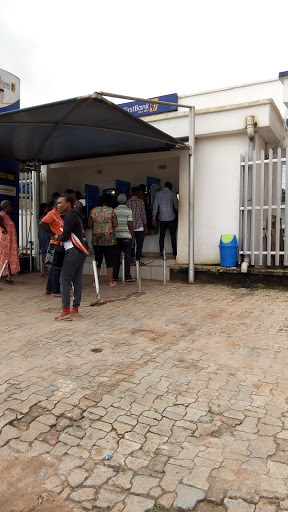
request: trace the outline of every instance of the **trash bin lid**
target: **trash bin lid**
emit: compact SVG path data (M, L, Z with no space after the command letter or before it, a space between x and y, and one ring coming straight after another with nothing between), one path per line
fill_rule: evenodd
M227 245L232 246L238 246L237 239L235 234L224 234L226 235L221 235L220 242L219 246Z

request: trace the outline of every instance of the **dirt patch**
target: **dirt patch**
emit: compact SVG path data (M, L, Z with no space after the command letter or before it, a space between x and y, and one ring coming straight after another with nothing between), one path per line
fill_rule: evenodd
M72 504L62 502L61 498L57 494L47 492L43 484L49 478L57 474L57 465L47 461L42 456L38 456L28 459L25 454L15 455L8 453L1 455L0 484L1 508L1 512L34 512L34 510L41 512L54 512L58 510L62 512L68 512L72 511Z

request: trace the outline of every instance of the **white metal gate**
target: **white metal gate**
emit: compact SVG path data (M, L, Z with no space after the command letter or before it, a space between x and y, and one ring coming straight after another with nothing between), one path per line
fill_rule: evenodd
M269 152L269 158L267 159L262 149L260 159L256 161L256 151L253 152L253 161L248 162L248 153L241 157L240 177L239 258L240 264L244 256L250 256L250 265L261 266L288 266L288 235L285 237L286 225L288 234L288 185L286 177L288 165L288 147L283 158L280 147L275 157L271 148Z
M34 197L36 188L36 172L26 169L19 172L19 250L20 256L29 255L30 257L30 270L32 270L32 258L36 256L38 257L38 232L37 228L38 222L38 209L37 205L38 203L37 198ZM39 264L37 257L36 260L36 268L38 268Z

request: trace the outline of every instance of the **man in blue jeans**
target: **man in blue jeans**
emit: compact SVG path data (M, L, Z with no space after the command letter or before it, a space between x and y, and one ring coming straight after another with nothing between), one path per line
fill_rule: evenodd
M177 227L176 218L175 214L178 210L178 200L175 192L172 191L172 185L170 182L166 182L163 189L156 194L155 199L153 206L153 226L156 226L156 217L158 213L160 224L160 235L159 239L160 255L163 255L164 243L166 229L169 229L171 240L173 255L176 259L177 253L176 231Z
M138 198L138 188L134 186L131 190L131 198L127 200L126 205L128 208L132 210L134 231L135 235L136 245L136 260L140 261L145 234L147 233L147 221L146 217L144 201ZM135 256L135 245L133 244L131 254L132 262L135 266L134 260Z

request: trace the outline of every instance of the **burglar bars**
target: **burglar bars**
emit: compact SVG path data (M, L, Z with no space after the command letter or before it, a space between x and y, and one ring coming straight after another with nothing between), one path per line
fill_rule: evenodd
M34 242L34 235L32 227L33 225L32 219L34 214L32 204L32 196L33 192L32 181L32 173L30 172L24 171L19 173L19 252L23 254L27 254L29 249L29 242L32 241ZM35 212L36 215L39 212Z
M256 160L256 151L253 152L253 161L248 161L248 153L241 157L240 172L240 205L239 228L239 265L245 255L250 257L250 264L258 266L288 266L288 235L286 236L286 226L288 234L288 182L287 178L288 158L288 148L286 148L285 157L282 157L282 150L278 148L275 159L272 148L269 152L269 157L265 158L264 150L261 150L260 160Z

